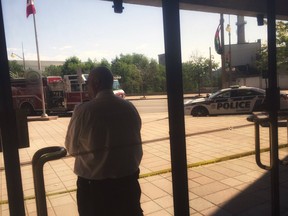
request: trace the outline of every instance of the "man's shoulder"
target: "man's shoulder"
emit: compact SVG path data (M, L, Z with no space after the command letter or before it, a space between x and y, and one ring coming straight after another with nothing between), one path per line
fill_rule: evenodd
M127 100L115 95L115 99L119 102L118 103L127 105L128 106L133 106L134 107L133 103L128 100Z
M91 101L84 102L80 104L79 104L75 107L74 112L79 112L77 113L82 112L87 112L85 111L90 110L93 102L93 100L89 100Z

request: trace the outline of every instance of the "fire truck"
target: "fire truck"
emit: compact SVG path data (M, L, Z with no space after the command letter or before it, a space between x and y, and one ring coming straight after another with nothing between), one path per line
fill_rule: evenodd
M86 101L90 100L87 89L86 85L88 74L81 74L81 76L77 75L66 75L62 78L61 76L54 76L42 77L42 81L40 77L36 77L30 76L25 78L11 79L11 84L14 108L19 109L25 110L28 115L34 115L41 112L43 108L42 97L42 92L43 92L45 103L45 107L48 114L54 114L67 113L73 111L74 107L79 104ZM114 78L113 88L114 94L119 96L125 99L125 93L120 87L119 83L118 78Z

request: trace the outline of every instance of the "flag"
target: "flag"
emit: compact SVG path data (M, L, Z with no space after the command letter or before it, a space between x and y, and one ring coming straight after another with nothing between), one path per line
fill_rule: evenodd
M27 19L28 18L30 14L36 14L36 10L34 6L34 0L27 0L26 15Z
M220 23L217 28L215 34L214 41L215 49L218 55L219 53L220 55L223 54L223 48L221 43L219 34L221 30L221 23Z

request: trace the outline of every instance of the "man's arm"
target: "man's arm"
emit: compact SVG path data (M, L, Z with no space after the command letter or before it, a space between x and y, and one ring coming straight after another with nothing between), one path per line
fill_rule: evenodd
M77 108L74 111L70 121L68 127L65 140L65 146L67 150L70 155L77 155L79 152L79 140L80 130L79 125L81 125L79 121L80 121L79 112Z

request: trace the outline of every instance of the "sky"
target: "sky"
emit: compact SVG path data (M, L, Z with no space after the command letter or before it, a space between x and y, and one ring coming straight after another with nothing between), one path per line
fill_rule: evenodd
M135 53L142 54L151 59L158 60L158 55L164 53L164 42L162 9L157 7L143 6L128 4L123 3L124 9L122 14L115 14L111 2L96 0L35 0L36 15L35 16L40 60L63 61L72 56L76 56L84 62L89 59L100 61L105 58L110 61L121 54L130 54ZM201 56L209 58L209 46L211 50L212 57L216 62L220 62L220 56L215 52L214 45L214 35L220 19L220 14L181 10L180 14L182 61L186 62L193 56ZM22 45L26 60L37 60L37 56L34 27L33 16L26 17L26 0L2 0L2 4L7 48L8 59L13 60L20 60L17 56L12 59L11 54L13 52L22 57ZM246 24L245 27L245 36L246 42L256 42L259 38L262 42L266 42L266 34L267 30L266 26L258 27L256 18L250 17L245 17ZM226 27L230 19L231 31L231 44L237 43L236 28L237 17L233 15L224 14L224 27ZM224 32L225 44L228 44L228 32Z

